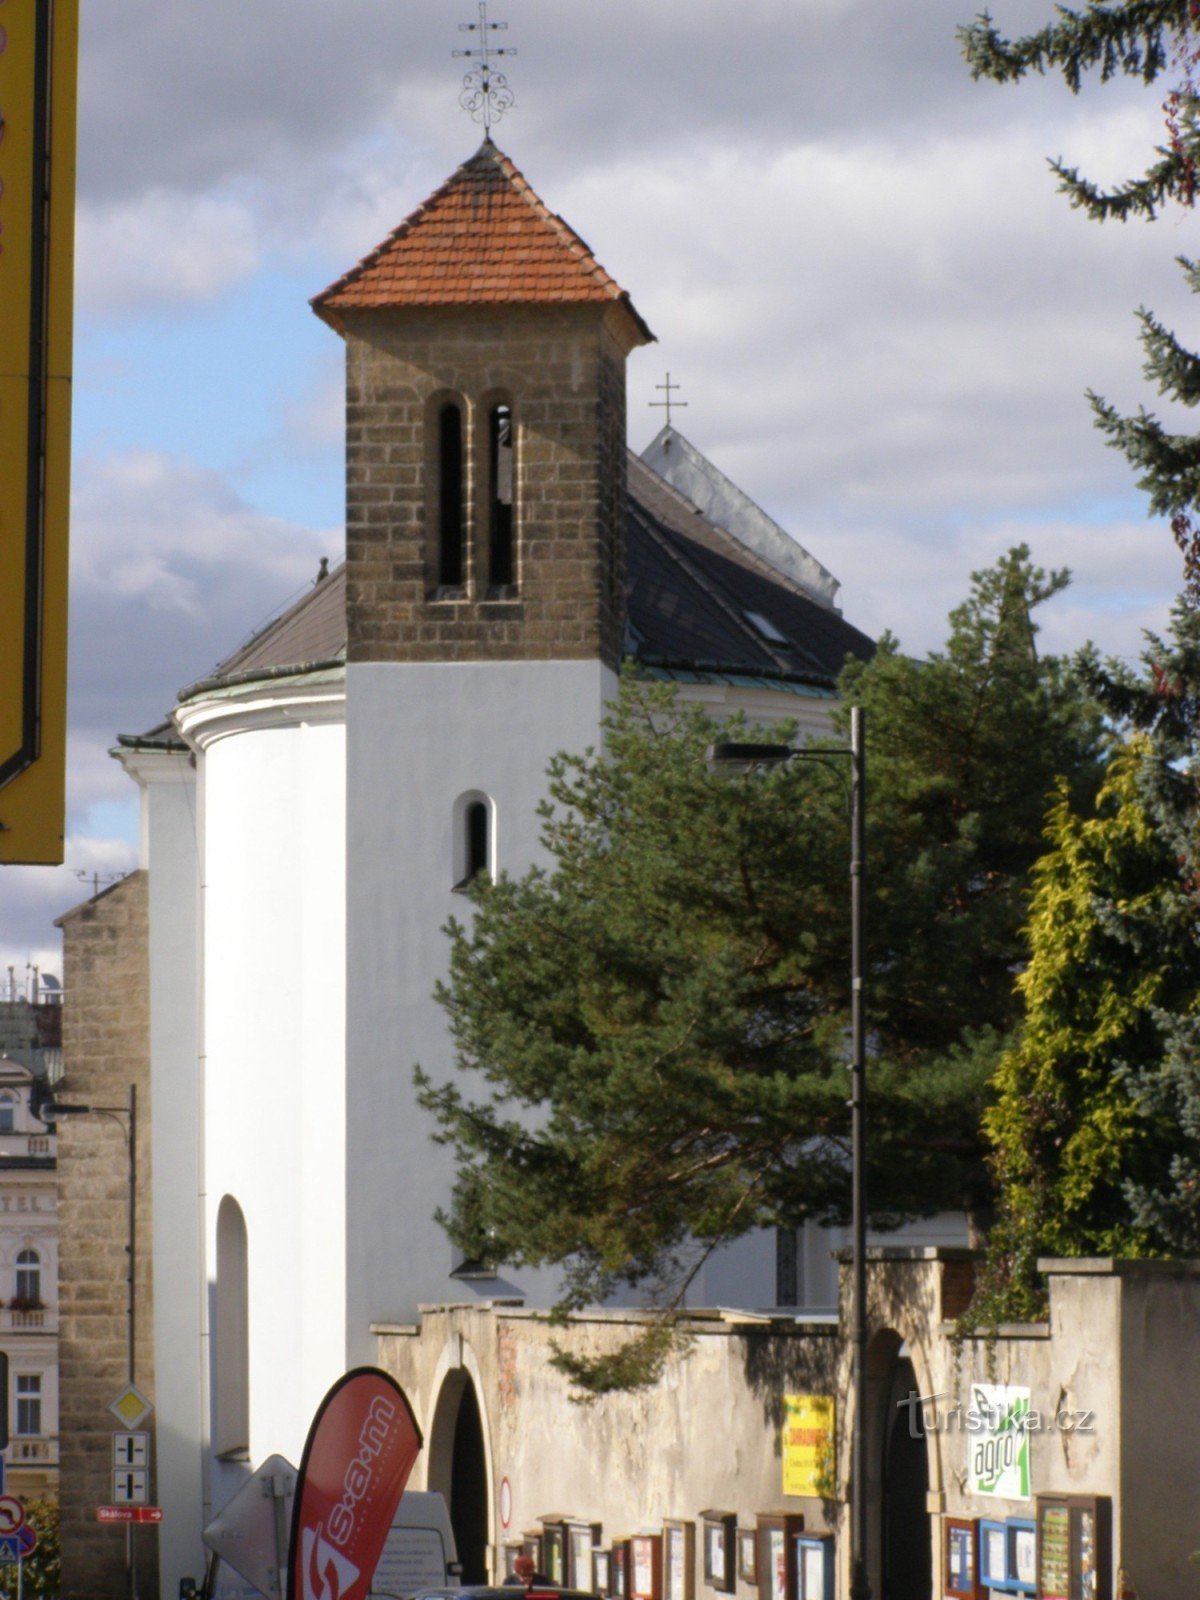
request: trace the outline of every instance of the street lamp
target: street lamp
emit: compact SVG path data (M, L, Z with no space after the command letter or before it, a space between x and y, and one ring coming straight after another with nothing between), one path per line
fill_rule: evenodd
M136 1366L136 1218L137 1170L136 1127L137 1110L136 1085L130 1084L128 1092L128 1103L124 1106L92 1105L52 1100L43 1104L39 1114L40 1120L51 1123L66 1117L99 1116L114 1122L121 1130L126 1147L128 1169L127 1290L127 1377L130 1388L135 1386ZM137 1589L132 1526L126 1525L126 1575L129 1600L136 1600Z
M850 744L844 748L796 749L774 743L718 742L708 748L706 762L713 770L749 771L799 759L827 762L832 758L849 758L851 775L851 1011L852 1033L851 1087L852 1137L852 1389L854 1408L851 1491L851 1600L871 1600L867 1563L866 1451L866 1068L864 1002L865 811L866 807L865 716L862 707L850 708Z

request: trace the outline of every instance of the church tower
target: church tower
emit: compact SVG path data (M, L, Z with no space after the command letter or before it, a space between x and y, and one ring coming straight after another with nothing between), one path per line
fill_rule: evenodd
M349 661L354 662L598 659L615 668L623 640L623 526L625 514L625 358L652 335L624 293L570 228L548 210L491 139L366 258L313 301L315 311L345 336L347 351L347 536Z
M478 872L521 874L540 857L537 810L551 756L595 744L605 702L614 692L624 636L626 480L625 359L652 335L626 295L573 230L545 206L491 139L366 258L312 301L315 311L345 338L347 379L347 858L346 1211L348 1360L369 1356L371 1323L412 1321L419 1303L463 1297L450 1244L431 1217L447 1201L454 1173L413 1098L414 1063L440 1078L453 1070L444 1015L432 996L446 963L445 922L470 913L460 892ZM545 1298L524 1276L505 1290Z

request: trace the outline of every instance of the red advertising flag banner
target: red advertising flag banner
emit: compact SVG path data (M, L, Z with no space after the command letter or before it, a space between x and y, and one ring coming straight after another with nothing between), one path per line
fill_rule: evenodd
M423 1441L407 1399L397 1384L380 1369L365 1367L352 1370L334 1384L318 1409L310 1429L298 1475L289 1548L288 1600L366 1600L397 1507Z

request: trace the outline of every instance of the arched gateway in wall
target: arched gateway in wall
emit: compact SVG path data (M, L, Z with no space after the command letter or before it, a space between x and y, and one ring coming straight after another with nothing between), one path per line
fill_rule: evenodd
M464 1583L482 1583L488 1580L487 1564L489 1537L489 1472L483 1420L476 1385L466 1367L448 1370L438 1393L428 1443L429 1456L428 1487L442 1494L448 1506Z
M930 1600L933 1595L933 1524L927 1505L932 1476L919 1379L902 1337L893 1330L884 1330L872 1337L867 1356L868 1404L868 1436L869 1538L872 1591L888 1600Z

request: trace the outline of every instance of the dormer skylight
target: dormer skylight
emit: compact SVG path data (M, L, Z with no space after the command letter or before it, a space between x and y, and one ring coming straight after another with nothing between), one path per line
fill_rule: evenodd
M744 613L745 618L763 638L772 643L782 645L789 645L790 641L769 619L760 613L746 609Z

